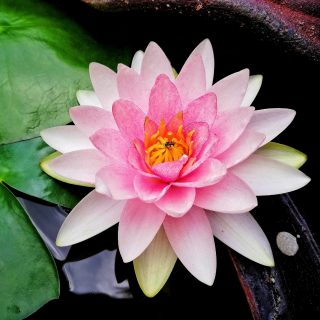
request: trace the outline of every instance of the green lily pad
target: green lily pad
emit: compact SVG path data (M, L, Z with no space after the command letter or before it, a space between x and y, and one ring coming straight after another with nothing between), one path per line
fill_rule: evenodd
M69 108L79 104L76 99L76 91L80 89L87 89L92 90L88 68L91 61L99 62L115 70L118 63L129 64L131 56L131 51L127 46L102 45L92 38L88 32L73 20L56 4L43 0L0 0L0 68L1 72L0 89L0 144L9 143L39 136L39 132L46 128L70 123Z
M1 319L11 320L22 319L33 313L47 302L51 300L59 298L59 279L57 270L53 259L48 249L21 205L12 193L0 182L0 284L0 311Z
M39 165L39 162L55 151L44 142L39 136L38 138L0 146L0 179L13 188L30 195L50 202L56 204L62 205L69 208L73 208L80 200L93 189L90 188L72 185L59 181L49 176L43 172Z

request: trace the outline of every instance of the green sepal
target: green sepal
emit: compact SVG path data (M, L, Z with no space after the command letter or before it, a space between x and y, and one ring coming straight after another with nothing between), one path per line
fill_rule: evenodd
M298 169L299 168L306 162L307 158L307 156L303 153L291 147L273 142L270 142L258 149L254 154L262 156L276 160L284 163L294 167Z

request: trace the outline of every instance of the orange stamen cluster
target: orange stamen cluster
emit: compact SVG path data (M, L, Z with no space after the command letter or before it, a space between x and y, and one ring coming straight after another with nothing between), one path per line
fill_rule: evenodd
M190 131L186 136L182 133L183 125L180 125L176 133L168 132L163 119L161 119L161 123L156 133L149 137L149 133L145 132L145 137L144 142L146 154L146 162L151 166L161 163L169 161L174 161L179 160L181 156L186 155L190 157L193 152L193 145L192 136L195 130ZM179 112L175 118L182 121L182 112ZM150 120L147 117L146 122Z

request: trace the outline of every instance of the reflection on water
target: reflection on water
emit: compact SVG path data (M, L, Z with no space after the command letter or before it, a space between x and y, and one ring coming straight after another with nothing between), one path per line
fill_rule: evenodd
M59 260L65 260L71 247L72 246L63 247L59 247L55 245L56 238L59 230L67 215L65 211L59 206L53 206L41 204L25 199L18 197L18 199L28 214L30 218L48 247L54 257Z
M78 294L93 293L102 293L114 298L123 299L132 297L127 279L118 284L115 274L115 263L117 250L110 251L105 250L97 254L86 259L74 262L66 263L63 267L64 272L69 281L70 291Z

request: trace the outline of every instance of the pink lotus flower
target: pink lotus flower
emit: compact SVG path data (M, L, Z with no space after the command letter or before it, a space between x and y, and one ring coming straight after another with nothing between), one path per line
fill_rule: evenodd
M265 235L249 211L258 205L256 195L269 195L293 191L307 184L310 179L294 167L286 164L296 153L290 148L287 158L275 151L277 146L256 150L270 141L286 128L294 118L295 111L287 109L269 109L256 111L250 106L259 90L262 80L261 76L250 77L248 68L233 74L212 85L214 69L213 51L209 40L204 40L191 54L176 79L169 61L159 46L152 41L144 53L140 51L134 56L131 68L118 64L118 74L98 63L90 63L90 75L95 92L79 91L78 96L81 106L70 108L70 115L75 125L52 128L42 131L41 135L48 144L63 154L50 162L47 171L65 181L78 184L96 186L94 190L79 203L68 216L61 228L56 243L61 246L71 245L92 237L119 222L119 249L124 262L134 261L135 270L140 286L147 296L153 296L160 290L168 278L178 257L191 274L207 285L213 285L216 271L216 255L213 235L241 254L258 263L269 266L274 265L271 248Z

